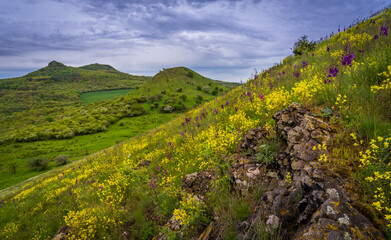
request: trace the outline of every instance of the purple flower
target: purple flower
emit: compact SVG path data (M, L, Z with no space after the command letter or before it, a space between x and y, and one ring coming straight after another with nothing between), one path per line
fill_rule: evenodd
M250 97L251 97L251 92L247 92L247 96Z
M379 37L376 33L376 36L375 34L373 39L375 40L379 38Z
M330 75L328 76L332 77L330 76L335 77L336 77L339 71L339 69L337 67L333 68L330 67L329 70Z
M182 122L181 124L183 127L186 123L187 122Z
M191 120L191 118L185 118L186 123L189 123Z
M238 111L238 107L235 107L235 111L237 112Z
M360 53L364 53L364 50L359 50Z
M304 69L307 65L308 67L308 63L305 61L302 62L302 66Z
M382 26L380 30L380 35L383 35L388 36L388 27L384 27Z
M263 102L264 98L264 94L262 93L263 94L259 94L259 97Z
M167 175L167 169L165 169L164 172L165 175Z
M274 86L273 84L270 84L270 90L272 90Z
M330 49L331 48L327 47L327 51L330 51Z
M92 180L91 183L92 184L96 182L95 180Z
M342 57L342 65L351 65L353 59L355 59L355 53L350 53L352 54L349 54L345 56Z
M294 72L293 75L297 78L299 78L300 74L299 72Z
M324 84L327 84L327 79L324 79Z
M225 104L226 104L227 107L229 104L228 100Z
M312 53L313 58L314 57L314 53Z
M224 105L221 105L221 108L224 109Z
M282 74L285 74L285 71L282 71Z
M72 196L72 192L70 190L69 195Z
M215 115L217 115L218 114L218 110L216 109L214 109Z
M196 119L196 123L198 123L199 117L197 115Z
M160 169L157 165L156 168L156 170L159 170Z
M99 186L99 189L102 190L103 188L103 186Z

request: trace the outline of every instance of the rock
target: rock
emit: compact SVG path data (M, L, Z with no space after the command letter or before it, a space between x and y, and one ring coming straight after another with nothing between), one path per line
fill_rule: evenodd
M240 140L239 145L237 149L237 152L246 152L247 155L251 155L256 153L258 150L258 146L263 143L267 141L267 137L270 133L264 128L255 128L253 129L252 129Z
M199 196L200 198L204 198L207 193L208 193L210 188L210 184L212 180L215 180L215 174L213 170L203 170L201 171L186 175L182 181L181 188L185 192Z
M206 240L211 239L209 238L214 225L214 224L213 220L204 231L199 237L198 240Z
M266 232L270 232L278 228L279 226L279 219L278 217L274 215L270 215L267 220L266 223L266 229L265 227Z
M148 167L151 163L152 162L148 160L144 160L140 162L135 169L139 169L143 167Z
M294 170L299 170L303 168L305 164L305 162L301 160L297 160L299 161L293 161L291 164L291 168Z
M70 227L66 225L66 226L61 227L56 233L52 240L63 240L67 239L67 236L71 228Z

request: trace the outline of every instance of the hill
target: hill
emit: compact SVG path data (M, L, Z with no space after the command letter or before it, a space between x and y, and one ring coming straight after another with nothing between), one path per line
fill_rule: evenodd
M391 111L391 47L388 32L391 22L391 9L387 10L303 51L298 55L286 57L282 63L255 76L245 84L174 119L159 127L108 150L25 184L20 190L3 197L0 219L1 237L18 239L63 237L82 239L300 239L386 239L391 237L391 184L390 180L391 122L389 115ZM156 81L166 81L164 77Z
M43 172L35 169L30 169L26 164L30 159L41 158L48 160L48 165L44 171L58 167L57 157L64 155L71 161L79 159L84 156L111 146L116 143L137 135L146 131L173 118L179 113L183 112L205 101L211 100L229 89L214 81L209 79L200 82L205 89L197 91L196 86L187 84L188 77L170 75L171 69L166 69L150 80L146 80L143 86L137 85L133 90L99 91L80 94L79 97L85 101L83 105L73 105L30 110L23 113L13 114L14 117L6 118L0 133L0 189L7 187ZM53 61L49 66L29 75L35 75L48 74L75 70ZM180 91L155 80L166 75L175 80L176 87L181 86ZM194 72L197 77L191 80L205 79L200 75ZM93 68L98 69L100 65L93 64ZM159 91L147 91L147 89L159 89ZM213 87L215 91L204 91ZM111 68L104 66L104 71ZM124 95L116 95L120 92Z

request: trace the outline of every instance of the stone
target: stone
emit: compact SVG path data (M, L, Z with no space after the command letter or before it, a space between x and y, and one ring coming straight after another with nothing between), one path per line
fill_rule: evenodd
M295 170L300 170L304 167L305 163L303 160L299 160L297 161L292 161L291 166L292 169Z
M278 228L279 226L280 219L276 216L274 215L270 215L267 220L266 223L266 232L270 232Z
M52 240L63 240L67 239L67 236L71 228L70 227L66 225L66 226L61 227L56 233Z
M201 171L186 175L182 180L181 189L186 192L192 194L199 196L201 198L205 197L205 195L209 192L211 181L216 179L215 174L213 170L201 170Z

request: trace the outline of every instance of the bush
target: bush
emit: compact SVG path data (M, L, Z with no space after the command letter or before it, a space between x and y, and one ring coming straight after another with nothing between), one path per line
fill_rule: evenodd
M187 74L188 77L193 78L194 74L193 76L193 72L188 71Z
M184 101L186 101L187 97L185 94L183 94L179 97Z
M55 158L57 164L60 165L64 165L68 163L69 156L65 155L60 155Z
M44 170L48 166L49 162L47 158L43 157L34 157L27 160L27 165L30 169L38 171Z
M202 87L201 89L201 86L197 86L197 90L201 91Z
M201 89L206 93L209 93L211 89L210 90L210 86L205 86Z
M307 35L303 35L294 45L293 50L294 55L301 55L306 52L313 51L315 47L316 43L313 41L308 42L308 37Z
M16 174L17 167L17 163L16 162L12 162L8 164L8 167L11 173Z
M177 92L182 92L184 90L181 88L176 89Z
M170 113L174 111L174 107L170 105L165 105L160 108L160 112L165 113Z
M198 104L202 103L203 99L203 98L201 95L197 95L196 99L196 103Z

